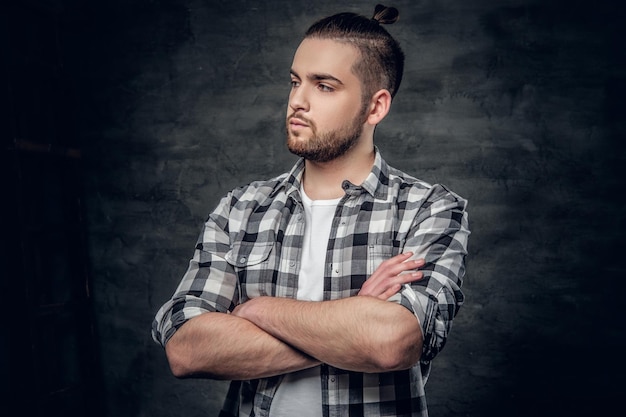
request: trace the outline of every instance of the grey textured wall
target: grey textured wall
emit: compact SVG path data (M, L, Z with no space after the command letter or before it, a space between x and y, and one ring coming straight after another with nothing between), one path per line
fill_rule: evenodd
M456 321L449 344L436 362L427 388L432 416L603 415L621 396L625 338L619 314L624 290L623 244L624 140L623 99L626 94L623 39L624 7L607 1L457 0L397 0L401 21L387 29L400 41L407 55L405 79L389 116L378 128L376 142L389 163L429 182L442 182L469 200L472 231L465 289L467 301ZM171 294L186 267L202 222L221 196L234 186L283 172L295 161L284 147L283 123L292 55L306 26L321 16L345 10L371 14L373 1L236 0L225 2L193 0L109 0L87 7L79 83L83 92L81 112L91 258L107 416L213 416L226 389L223 382L174 379L169 372L162 350L151 341L149 331L153 314Z

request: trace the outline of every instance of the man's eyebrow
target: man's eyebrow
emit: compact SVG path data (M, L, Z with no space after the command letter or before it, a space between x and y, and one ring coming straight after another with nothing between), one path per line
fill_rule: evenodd
M307 78L310 80L315 81L333 81L343 86L343 82L339 79L329 74L323 73L310 73L312 74L307 74ZM295 71L291 68L290 73L290 74L300 79L301 79L300 75Z

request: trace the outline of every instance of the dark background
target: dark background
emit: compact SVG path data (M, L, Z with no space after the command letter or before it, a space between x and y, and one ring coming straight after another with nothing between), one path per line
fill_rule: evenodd
M345 10L371 15L375 2L294 0L254 1L149 0L6 1L2 7L2 67L3 199L2 304L4 323L0 338L3 416L16 405L20 415L108 416L214 416L225 392L225 382L175 379L169 372L162 349L150 339L153 314L172 293L191 256L201 224L222 195L235 186L284 172L295 161L284 145L283 123L289 84L288 68L305 29L317 18ZM624 7L620 1L506 0L399 0L400 21L387 29L399 40L407 56L405 77L390 114L377 130L376 143L392 165L431 183L441 182L468 199L472 232L465 290L467 298L445 349L435 362L427 388L431 416L600 416L622 408L625 338L621 307L624 302L624 179L626 159L622 100L626 97Z

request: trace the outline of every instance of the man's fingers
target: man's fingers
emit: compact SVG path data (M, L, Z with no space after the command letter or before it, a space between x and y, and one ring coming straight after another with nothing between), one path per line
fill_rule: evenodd
M371 295L376 297L382 300L386 300L401 291L402 287L406 284L419 280L423 278L423 273L419 272L412 272L414 273L402 274L394 277L393 281L387 281L387 287L383 287L379 284L377 289L375 288L369 289L370 294L360 294L363 295ZM376 292L383 292L377 295Z
M383 299L387 299L391 296L399 291L403 285L423 278L423 273L415 270L425 264L424 259L412 260L408 260L414 253L408 252L397 255L383 262L364 284L359 292L359 295L368 295Z
M404 262L410 258L414 254L411 252L405 252L407 253L402 253L397 255L382 262L379 268L382 267L384 268L387 267L400 264Z
M414 272L405 274L401 274L397 276L401 280L401 284L404 284L412 282L419 280L423 278L423 273L418 271L419 272Z
M398 284L391 287L378 297L380 299L384 301L388 300L388 299L401 290L401 286L402 285Z
M400 274L406 271L414 270L424 265L424 259L412 260L404 260L400 262L396 261L385 264L386 261L382 263L373 275L373 277L378 275L395 276ZM389 261L395 260L392 257Z

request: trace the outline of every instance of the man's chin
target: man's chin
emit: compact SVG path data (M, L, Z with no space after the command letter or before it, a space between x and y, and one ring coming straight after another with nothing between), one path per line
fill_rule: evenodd
M310 157L310 151L306 145L301 138L297 138L294 140L290 137L287 142L287 146L289 151L293 154L297 156L306 158Z
M293 146L291 143L287 143L288 150L293 154L300 157L305 157L307 153L305 151L302 147Z
M290 151L297 154L297 152L302 152L306 151L308 139L302 135L297 135L289 134L287 138L287 146Z

